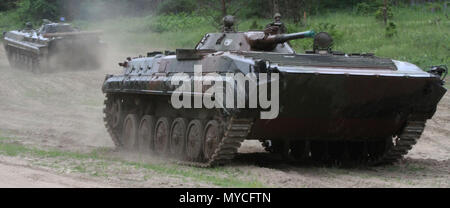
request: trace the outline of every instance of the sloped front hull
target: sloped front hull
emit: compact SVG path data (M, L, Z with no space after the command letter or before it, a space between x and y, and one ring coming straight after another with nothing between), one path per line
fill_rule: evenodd
M289 73L282 75L280 86L280 114L278 118L273 120L257 120L251 134L252 139L323 139L327 140L358 139L377 139L394 135L402 130L407 119L414 115L415 119L426 120L432 117L440 100L446 91L440 84L438 78L424 77L411 78L395 76L371 76L336 74L313 74Z

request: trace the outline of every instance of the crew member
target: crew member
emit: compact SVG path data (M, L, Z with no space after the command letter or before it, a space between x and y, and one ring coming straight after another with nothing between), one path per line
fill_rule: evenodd
M287 32L287 29L283 22L281 20L282 17L280 13L276 13L274 16L274 22L271 23L266 26L266 29L271 28L277 28L277 33L279 34L283 34Z
M236 32L235 28L234 27L235 19L234 21L234 16L228 15L223 18L223 22L224 26L223 27L222 32L227 33L231 33Z
M27 22L25 25L25 29L24 30L25 32L29 32L33 30L33 26L31 22Z

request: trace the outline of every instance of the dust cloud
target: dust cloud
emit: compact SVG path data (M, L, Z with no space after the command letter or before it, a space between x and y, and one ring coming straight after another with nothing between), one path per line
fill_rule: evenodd
M1 84L0 89L0 132L2 136L14 137L20 139L25 143L53 146L66 149L89 147L111 147L112 143L104 129L102 112L104 96L100 90L106 73L119 73L118 67L114 67L107 62L113 58L108 57L103 59L103 67L95 70L82 70L70 71L54 69L53 73L34 73L10 68L6 60L3 47L0 53L0 80Z
M14 138L22 143L36 146L55 147L63 150L87 152L100 147L104 147L113 149L114 145L104 126L103 116L104 101L105 97L101 90L106 74L122 74L122 68L117 65L128 57L134 57L152 50L143 44L141 48L124 50L124 40L132 41L132 37L124 37L127 33L119 32L122 28L114 26L114 21L105 20L105 17L95 16L104 13L114 15L112 8L118 9L120 5L109 4L89 9L83 24L90 25L88 30L100 30L107 27L110 31L104 31L99 37L104 44L103 48L96 53L97 66L70 67L63 64L57 64L52 69L45 67L38 73L34 73L24 70L11 68L2 43L0 49L0 136ZM52 58L50 63L55 62L56 58ZM127 13L133 11L127 9ZM67 57L75 59L77 57Z

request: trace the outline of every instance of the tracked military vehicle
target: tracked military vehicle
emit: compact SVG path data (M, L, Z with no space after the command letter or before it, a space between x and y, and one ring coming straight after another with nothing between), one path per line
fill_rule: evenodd
M35 72L49 70L58 70L62 68L69 68L73 69L82 68L97 68L99 65L98 57L105 45L99 38L101 32L97 31L86 32L82 32L67 23L55 23L47 21L37 30L33 29L31 24L27 23L26 29L7 32L3 34L3 41L4 45L10 65L14 68L24 69Z
M117 147L130 150L150 151L156 154L176 158L186 163L206 167L225 164L234 158L243 140L261 140L269 152L281 155L288 160L338 164L349 161L359 164L389 164L400 160L416 143L424 130L426 121L432 117L440 100L446 91L442 86L446 67L436 67L429 73L410 63L377 57L372 54L344 53L332 51L332 39L326 32L315 35L312 31L290 34L279 34L270 29L263 31L235 32L229 22L223 32L206 34L194 49L180 50L173 52L154 52L134 58L129 58L119 65L124 69L120 75L107 75L103 87L106 97L104 113L106 127ZM267 74L278 79L256 80L258 88L279 82L279 114L274 119L261 119L260 114L265 108L233 108L175 108L171 99L177 90L170 78L181 72L188 74L188 81L195 85L195 65L202 65L204 73L216 73L220 78L228 74ZM287 41L314 36L314 49L303 54L297 54ZM188 94L194 97L208 97L208 87L202 86L199 91ZM257 88L243 87L245 94L250 95ZM243 97L246 104L252 102L248 96ZM220 105L224 100L217 99Z

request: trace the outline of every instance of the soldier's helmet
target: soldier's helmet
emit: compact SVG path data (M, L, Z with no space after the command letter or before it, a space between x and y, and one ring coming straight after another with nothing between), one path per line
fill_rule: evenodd
M234 17L235 16L228 15L223 18L223 25L224 23L223 30L225 32L234 32L234 28L233 27L235 22Z
M280 18L281 20L282 17L280 13L276 13L274 16L274 19Z
M234 16L228 15L224 17L224 19L223 17L224 27L229 28L233 27L235 21L234 20Z
M31 22L27 22L25 25L25 28L28 30L32 30L33 28L33 26Z
M47 19L43 19L43 24L51 24L52 22L51 21Z

